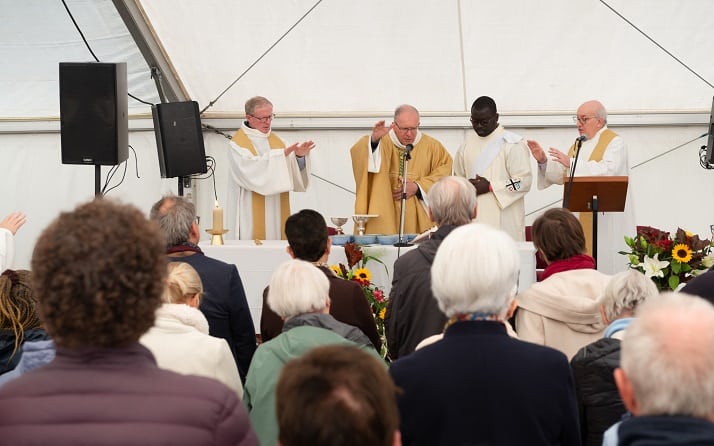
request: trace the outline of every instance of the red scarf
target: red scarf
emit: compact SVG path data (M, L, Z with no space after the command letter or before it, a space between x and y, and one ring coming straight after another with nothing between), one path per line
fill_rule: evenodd
M580 269L595 269L595 262L592 256L584 254L580 254L563 260L558 260L550 263L544 270L540 281L544 280L554 274L566 271Z

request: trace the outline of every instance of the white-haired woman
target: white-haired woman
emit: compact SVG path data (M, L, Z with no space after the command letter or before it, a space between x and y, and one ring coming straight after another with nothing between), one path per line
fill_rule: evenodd
M506 233L482 224L472 223L454 229L439 246L431 271L433 292L440 309L449 317L443 339L398 360L391 366L390 373L403 392L399 398L403 444L526 444L531 445L578 444L577 410L570 368L566 356L553 349L517 340L509 336L503 322L515 298L519 268L519 256L514 242Z
M244 399L250 415L251 423L262 445L277 445L278 431L275 407L275 391L281 370L287 362L318 346L332 344L356 345L378 356L369 338L357 328L338 321L329 314L329 282L324 273L309 262L293 259L279 266L271 277L267 302L271 309L285 320L281 334L259 346L253 357L246 380Z
M619 421L626 411L614 380L613 373L620 363L621 340L627 327L633 320L636 308L645 301L659 295L658 289L653 281L640 272L632 269L614 275L608 284L601 299L603 318L608 325L604 333L604 337L580 349L571 361L576 387L580 417L580 423L583 445L602 445L603 434L608 427Z
M140 338L140 342L152 352L159 367L180 373L203 376L218 380L235 390L240 398L243 394L242 385L234 359L227 342L223 339L210 336L207 320L198 308L203 290L199 275L191 265L183 262L169 262L166 287L162 296L163 305L156 311L156 319L153 327Z

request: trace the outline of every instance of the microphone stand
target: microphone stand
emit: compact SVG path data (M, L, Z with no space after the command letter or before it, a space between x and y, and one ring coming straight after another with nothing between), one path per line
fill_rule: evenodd
M406 206L407 184L408 162L411 158L410 152L413 148L412 144L406 144L405 153L402 162L403 167L402 170L403 174L402 183L401 206L400 221L398 240L393 246L400 248L401 247L413 246L406 241L404 234L405 216Z
M572 188L573 179L576 167L581 146L583 141L583 137L577 137L576 140L575 155L573 164L571 167L568 184L566 190L563 202L563 207L568 208L569 204L570 196Z

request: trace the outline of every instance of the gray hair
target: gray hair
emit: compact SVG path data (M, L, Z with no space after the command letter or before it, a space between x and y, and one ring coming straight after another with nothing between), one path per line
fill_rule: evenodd
M165 235L169 246L177 245L188 241L190 234L191 227L196 218L196 212L194 204L190 201L182 197L172 195L168 195L163 197L152 206L150 213L150 219L158 224L161 230Z
M326 275L311 263L302 260L294 259L280 265L274 272L270 281L267 302L270 308L281 317L285 319L302 314L321 311L325 309L326 303L329 298L329 282Z
M446 225L456 225L458 226L470 223L472 221L477 202L475 187L469 181L464 178L456 176L447 176L440 179L429 189L427 200L433 221L439 226Z
M601 301L606 317L609 323L621 317L624 311L634 312L635 308L646 300L658 295L659 291L653 281L642 273L633 269L629 269L613 276L606 287Z
M714 306L702 298L666 291L657 298L643 303L636 312L636 318L626 331L622 342L621 367L630 382L640 415L679 415L710 419L714 405L714 318Z
M606 126L607 123L607 113L606 109L603 104L598 101L596 101L597 105L595 112L595 116L599 119L601 119Z
M250 114L252 116L256 108L265 105L273 105L267 98L260 96L256 96L247 100L244 107L246 115Z
M480 223L470 223L454 229L440 244L431 269L432 290L440 308L447 317L470 312L482 312L504 317L515 296L519 271L519 255L515 244L511 237L504 232Z

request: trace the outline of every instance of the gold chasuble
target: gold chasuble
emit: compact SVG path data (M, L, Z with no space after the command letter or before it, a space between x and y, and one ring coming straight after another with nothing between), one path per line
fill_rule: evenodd
M366 233L375 234L395 234L399 232L399 223L401 211L401 199L393 200L392 190L401 190L402 186L400 171L401 165L400 158L405 151L396 145L388 135L381 138L379 145L380 164L378 172L369 172L369 157L372 157L369 135L360 139L350 150L356 187L355 214L376 214L380 217L369 219L366 226ZM439 141L423 133L413 148L407 168L407 178L420 186L423 195L429 191L432 185L442 177L451 175L452 159L450 155ZM406 200L404 233L421 233L433 226L425 209L426 203L414 196Z
M256 192L252 192L253 233L255 239L266 240L265 219L265 196ZM280 201L281 237L284 241L286 237L284 230L285 222L290 215L290 211L289 192L284 192L280 194ZM233 135L233 141L239 146L248 149L254 156L258 156L257 151L248 137L241 128ZM283 150L285 146L281 139L271 132L268 136L268 142L271 150Z
M604 153L611 141L618 135L613 131L609 129L605 129L601 134L599 139L588 160L597 162L601 161ZM579 220L584 232L586 244L587 254L592 255L593 251L593 237L592 230L593 218L591 212L579 212ZM572 159L575 155L575 144L572 144L567 155Z

